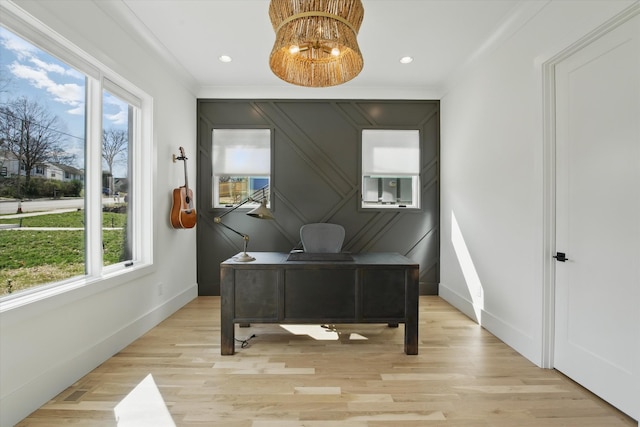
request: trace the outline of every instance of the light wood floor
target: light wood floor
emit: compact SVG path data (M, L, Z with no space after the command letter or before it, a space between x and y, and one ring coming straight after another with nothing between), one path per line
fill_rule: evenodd
M219 338L220 301L218 297L199 297L66 390L20 423L20 427L74 425L86 427L101 426L155 426L295 427L466 426L470 427L559 426L637 427L637 423L555 371L540 369L437 297L420 297L420 355L408 356L403 353L403 325L396 329L381 325L339 325L329 328L309 327L287 330L279 325L254 325L236 330L236 338L254 337L244 349L238 342L236 356L221 356Z

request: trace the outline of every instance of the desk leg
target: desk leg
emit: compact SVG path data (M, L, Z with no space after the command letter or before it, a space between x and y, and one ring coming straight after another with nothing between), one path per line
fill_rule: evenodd
M418 349L419 297L419 269L407 269L405 272L405 290L406 294L405 305L405 313L406 317L405 328L405 353L408 355L418 355Z
M234 281L234 273L232 269L225 268L221 268L220 272L221 276L221 332L221 355L233 355L235 350L235 326L233 322L234 292L233 293Z

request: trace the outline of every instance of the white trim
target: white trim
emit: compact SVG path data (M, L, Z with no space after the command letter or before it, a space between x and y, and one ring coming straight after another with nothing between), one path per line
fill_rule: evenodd
M541 355L541 368L553 368L553 348L555 328L555 261L551 258L555 250L555 186L556 180L555 173L556 169L555 148L555 64L548 63L543 65L542 72L543 124L543 197L542 206L543 210L542 221L543 226L542 247L542 278L543 282L542 293L542 332Z
M110 17L113 21L118 23L125 32L132 38L137 41L143 46L148 46L166 65L168 70L175 74L177 83L183 82L184 87L191 93L195 95L198 89L198 85L195 78L183 65L181 61L177 60L169 50L158 39L128 6L124 1L95 1L95 4Z
M134 180L133 184L134 196L133 202L141 205L132 210L132 219L137 231L134 235L134 260L145 265L153 265L155 257L154 232L155 221L150 220L154 215L153 203L157 178L157 155L153 129L154 102L152 97L145 94L137 93L141 100L141 107L137 113L139 117L133 122L137 125L134 131L137 143L132 148L132 157L137 160L134 169Z
M497 317L484 309L481 305L476 304L465 296L459 293L445 283L440 283L439 288L439 296L452 305L468 317L478 323L478 327L482 327L502 341L509 344L510 347L517 348L519 353L533 363L537 365L537 344L533 336L515 325L508 322L504 319Z
M505 16L502 21L498 22L493 31L468 57L462 65L446 80L442 89L442 97L449 93L450 89L456 86L459 80L467 75L469 70L501 46L503 46L510 38L524 27L550 4L553 0L524 1L520 0Z
M142 102L140 98L132 93L131 91L122 87L118 84L114 82L107 77L104 77L102 82L104 90L120 98L124 101L137 108L141 108Z
M86 244L85 255L85 264L86 274L97 277L101 274L103 262L101 225L102 221L102 141L102 91L100 80L88 78L86 82L86 106L85 161L85 237Z
M155 266L147 265L134 266L125 270L120 270L97 277L83 276L79 279L74 277L68 281L49 284L38 289L28 290L14 298L6 298L0 301L0 314L3 328L14 324L38 316L50 310L54 310L117 287L125 285L155 272Z
M556 226L555 219L556 202L555 198L556 180L555 153L556 149L555 130L556 123L555 100L555 67L559 63L640 13L640 2L636 2L603 24L560 52L543 62L542 69L543 140L543 179L544 183L543 218L543 311L542 346L542 368L553 368L555 320L555 262L551 257L555 252L555 240Z
M85 271L84 275L26 290L22 292L0 298L0 313L5 321L4 313L72 291L84 294L78 290L105 278L124 276L118 283L126 282L133 271L152 267L154 256L154 222L147 219L153 218L153 194L156 163L153 140L153 98L105 65L8 0L0 0L0 22L10 30L86 75L86 102L85 187L87 196L85 200L86 248ZM103 266L101 225L102 221L102 202L101 198L102 178L102 119L103 91L105 87L141 110L135 114L133 122L132 177L136 200L132 200L132 225L134 242L133 267L125 267L124 263L115 264L107 267Z
M128 345L192 300L197 297L197 283L192 283L184 291L142 315L106 338L69 356L66 360L53 360L46 371L34 379L14 390L9 391L2 396L0 415L0 425L13 425L31 413L34 409L43 405L54 396L61 392L70 384L86 375L114 354Z

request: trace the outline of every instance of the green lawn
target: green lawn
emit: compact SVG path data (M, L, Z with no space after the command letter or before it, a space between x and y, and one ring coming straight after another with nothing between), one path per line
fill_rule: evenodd
M32 216L19 219L15 218L4 218L0 215L0 224L20 224L24 227L56 227L73 228L84 227L84 211L69 212ZM126 215L117 213L103 212L103 227L124 227L126 220Z
M85 254L84 230L24 230L10 229L0 231L0 295L35 286L84 274ZM104 262L105 266L122 261L124 241L124 228L126 221L126 214L103 212L103 227L118 227L122 229L110 230L103 230ZM83 211L66 213L42 215L22 218L22 227L46 227L79 228L83 227ZM19 220L0 217L0 224L18 224Z

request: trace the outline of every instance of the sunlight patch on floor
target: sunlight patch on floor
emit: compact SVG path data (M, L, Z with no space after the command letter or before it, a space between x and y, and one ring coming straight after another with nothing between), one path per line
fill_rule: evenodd
M294 335L306 335L316 340L322 341L339 340L341 334L334 328L330 326L329 327L321 325L296 325L284 324L279 326ZM349 340L369 340L364 336L357 333L349 333Z
M122 400L118 403L114 409L114 413L116 421L118 427L177 427L171 416L160 392L151 374L149 374Z
M320 325L280 325L282 328L295 335L307 335L317 340L339 340L339 334L331 329L324 328Z

